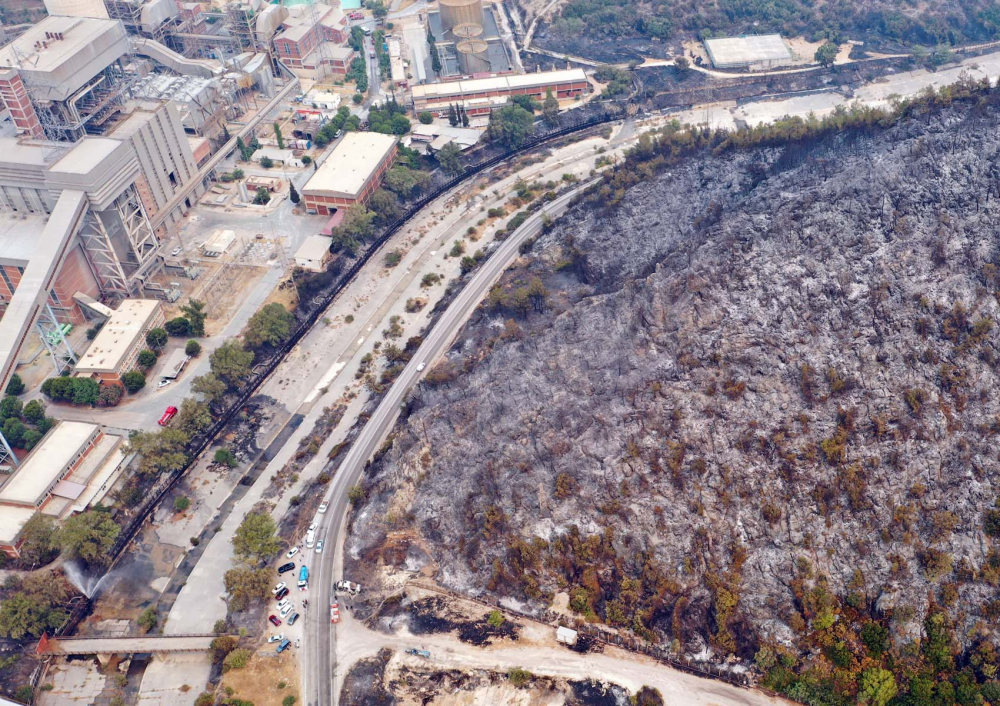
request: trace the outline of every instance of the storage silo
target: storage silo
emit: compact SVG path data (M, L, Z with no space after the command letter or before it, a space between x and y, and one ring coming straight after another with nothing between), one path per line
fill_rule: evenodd
M480 37L484 32L483 27L479 24L459 24L452 28L452 34L460 40L463 39L471 39Z
M456 26L465 24L482 25L483 19L483 5L482 0L439 0L439 8L443 29L446 31L451 30Z
M109 18L108 12L102 0L44 0L44 4L48 14L54 16L64 16L98 18Z
M456 46L460 69L465 74L485 73L490 71L490 63L487 52L488 48L488 43L482 40L476 39L467 39L458 43Z

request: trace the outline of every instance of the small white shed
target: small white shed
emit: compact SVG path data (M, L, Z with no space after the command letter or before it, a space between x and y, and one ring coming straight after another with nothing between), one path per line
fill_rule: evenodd
M578 635L577 631L571 629L566 627L560 626L557 630L556 636L557 642L571 646L575 645L577 641Z

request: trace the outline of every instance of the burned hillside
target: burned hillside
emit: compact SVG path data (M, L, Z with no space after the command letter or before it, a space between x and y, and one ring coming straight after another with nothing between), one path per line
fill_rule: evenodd
M354 518L347 562L370 568L387 536L415 536L405 569L434 564L439 582L461 591L494 593L544 607L562 593L575 613L693 654L704 650L756 659L770 686L803 700L817 688L834 704L853 695L885 665L903 693L930 672L931 688L979 688L996 677L995 626L1000 615L1000 569L998 493L1000 258L996 227L1000 209L1000 115L989 92L925 104L901 120L866 120L811 138L808 124L791 141L709 138L673 134L671 149L645 142L626 168L542 236L498 285L418 392L387 453L371 468Z

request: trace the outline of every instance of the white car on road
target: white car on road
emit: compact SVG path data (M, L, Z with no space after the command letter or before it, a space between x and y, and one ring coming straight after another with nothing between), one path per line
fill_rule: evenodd
M329 502L325 501L319 506L318 511L320 514L324 514L327 510L329 506Z
M318 553L322 553L324 544L324 540L320 539L317 543L315 549L315 553L320 554Z

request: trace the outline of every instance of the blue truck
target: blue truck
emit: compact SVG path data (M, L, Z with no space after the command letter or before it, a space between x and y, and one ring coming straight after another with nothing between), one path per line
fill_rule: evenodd
M304 591L308 584L309 573L308 569L306 565L302 565L300 569L299 576L298 587Z

